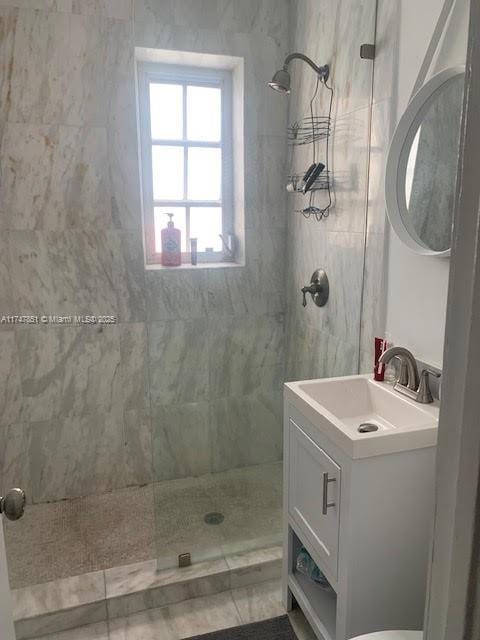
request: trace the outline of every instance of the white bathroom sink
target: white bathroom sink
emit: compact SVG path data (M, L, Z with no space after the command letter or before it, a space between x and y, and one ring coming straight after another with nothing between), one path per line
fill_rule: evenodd
M294 382L285 384L285 399L296 408L330 439L352 458L360 458L432 446L436 445L439 408L438 402L428 405L422 405L398 393L390 384L375 382L370 374L335 378ZM367 432L359 432L359 426L368 424Z

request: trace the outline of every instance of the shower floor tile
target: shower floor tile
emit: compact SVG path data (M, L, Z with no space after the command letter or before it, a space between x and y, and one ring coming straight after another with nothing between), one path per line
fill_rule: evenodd
M175 566L179 553L191 553L194 562L275 544L280 540L281 524L282 464L274 463L192 478L169 481L93 496L49 504L29 505L23 518L17 522L4 524L11 585L14 589L77 575L157 558L159 568ZM221 512L225 518L220 525L207 525L203 518L209 512Z

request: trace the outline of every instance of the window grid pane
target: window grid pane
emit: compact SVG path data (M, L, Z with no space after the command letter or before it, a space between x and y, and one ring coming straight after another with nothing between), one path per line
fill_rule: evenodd
M176 200L181 201L185 199L185 178L184 173L185 159L184 161L185 150L183 146L154 145L152 148L152 166L153 188L153 195L155 200Z
M189 141L221 142L222 133L222 114L221 116L222 104L221 87L207 86L199 86L190 84L185 87L187 95L184 105L184 112L187 119L187 126L185 134Z
M177 140L185 139L185 129L184 125L185 117L185 113L184 86L179 83L174 84L166 83L151 82L149 96L150 109L151 135L152 139Z
M182 253L190 253L191 249L190 241L192 236L198 238L198 252L205 254L208 247L215 252L222 252L222 242L218 235L223 232L223 202L222 184L223 162L222 135L222 89L217 85L197 85L180 81L175 83L182 91L182 112L181 116L182 138L178 138L178 120L175 124L177 135L167 133L164 137L155 137L153 123L150 131L152 143L152 168L155 186L155 173L154 148L165 147L172 151L176 148L183 151L183 176L178 175L181 171L179 166L173 167L164 161L163 166L168 176L164 181L165 193L170 194L166 199L154 185L155 214L155 234L159 241L161 229L167 225L160 223L167 208L171 211L173 207L183 210L182 216L176 216L176 227L182 231ZM218 99L220 106L216 111L220 122L216 125L210 121L208 135L203 136L199 129L200 121L198 117L190 129L197 133L188 139L189 132L188 105L189 97L188 88L195 89L214 89L220 93ZM192 150L192 159L201 174L189 184L189 162L190 150ZM179 181L183 177L183 198L179 198ZM161 200L176 200L175 205L168 205ZM208 92L203 93L203 102L208 98ZM188 199L195 200L195 204L188 204ZM176 198L169 197L175 192ZM173 181L174 189L168 180ZM155 85L163 85L160 81ZM168 143L175 140L174 145ZM191 222L194 214L195 222ZM157 230L157 223L161 228Z

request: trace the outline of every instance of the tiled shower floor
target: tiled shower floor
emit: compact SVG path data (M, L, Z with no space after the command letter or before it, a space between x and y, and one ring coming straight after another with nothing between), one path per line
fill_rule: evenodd
M276 543L280 540L282 483L281 462L240 469L200 477L169 481L105 494L48 504L30 505L21 521L5 524L6 541L11 587L18 588L158 557L160 565L171 567L179 553L190 552L194 561ZM221 512L225 519L220 525L207 525L203 518L208 512Z

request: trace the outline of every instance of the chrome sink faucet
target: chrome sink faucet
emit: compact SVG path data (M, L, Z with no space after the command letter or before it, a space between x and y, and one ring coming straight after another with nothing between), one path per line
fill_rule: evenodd
M434 401L430 388L429 379L430 375L439 378L440 374L429 369L423 369L419 378L417 363L414 356L408 349L401 347L391 347L384 352L379 360L379 364L387 365L394 357L400 359L400 373L398 378L394 385L394 389L421 404L428 404Z

